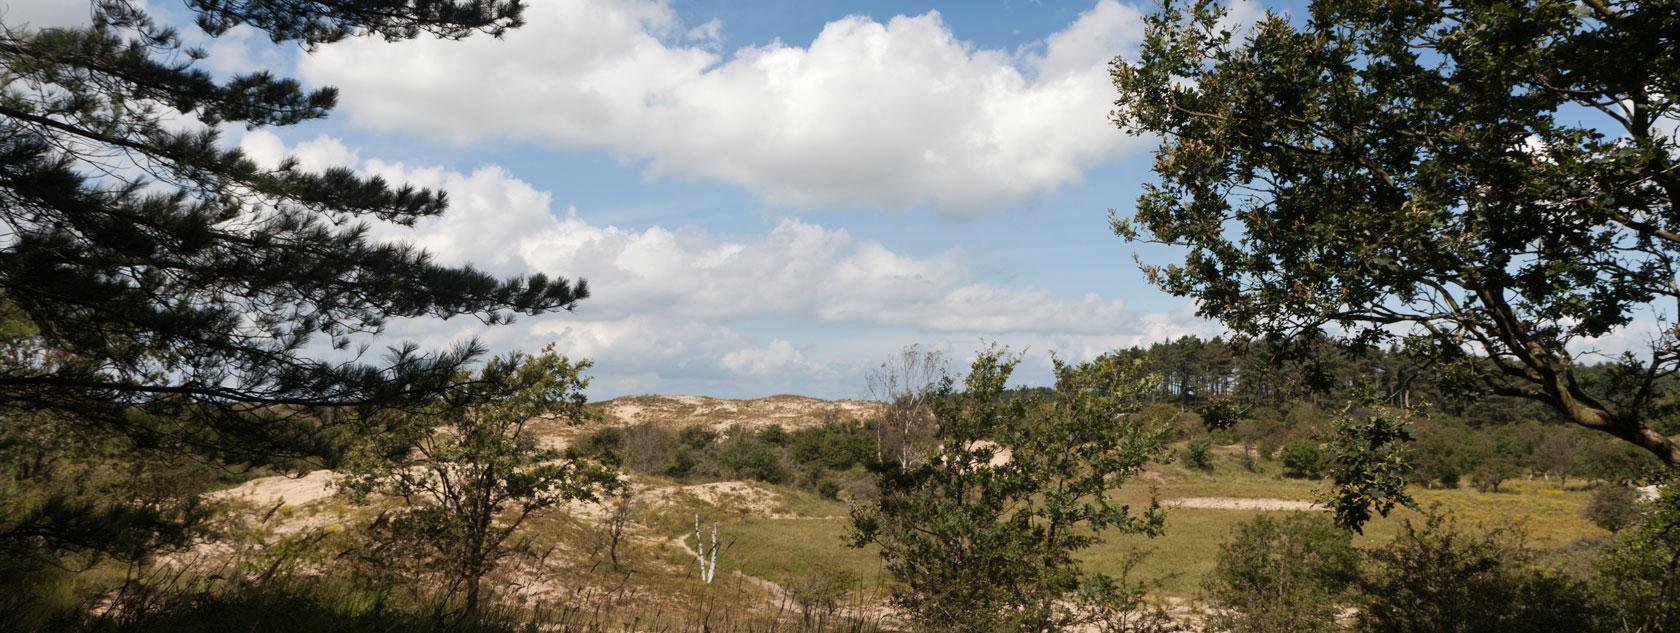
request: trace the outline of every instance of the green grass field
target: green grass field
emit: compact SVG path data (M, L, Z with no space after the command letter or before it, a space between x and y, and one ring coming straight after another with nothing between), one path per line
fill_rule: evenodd
M806 519L770 518L742 515L723 521L723 530L735 541L720 568L737 570L786 585L814 573L843 569L857 575L868 587L880 581L881 563L875 550L846 548L845 544L847 505L789 491L785 509ZM1089 551L1085 559L1094 570L1117 574L1123 562L1136 551L1148 554L1133 572L1134 578L1157 581L1161 595L1192 597L1213 565L1220 545L1236 525L1262 513L1258 511L1168 508L1166 534L1156 538L1118 534ZM1530 543L1541 550L1561 550L1582 538L1608 536L1580 514L1592 492L1582 489L1559 490L1554 483L1517 479L1505 483L1500 492L1482 493L1469 488L1446 490L1413 489L1412 493L1423 507L1439 507L1467 525L1519 524L1530 536ZM1256 472L1248 472L1226 450L1210 474L1173 465L1158 467L1147 476L1127 483L1115 498L1131 504L1147 504L1151 494L1164 501L1189 497L1236 497L1311 501L1327 485L1322 482L1279 477L1274 464L1262 462ZM1355 543L1364 546L1389 541L1405 521L1419 519L1419 513L1402 508L1389 517L1372 521Z

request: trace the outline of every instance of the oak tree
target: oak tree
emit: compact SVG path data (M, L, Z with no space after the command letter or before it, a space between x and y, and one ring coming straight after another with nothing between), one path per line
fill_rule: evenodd
M1542 402L1577 425L1615 435L1672 464L1680 464L1680 443L1649 425L1675 405L1664 379L1680 368L1680 342L1667 319L1680 293L1680 152L1674 129L1680 117L1680 10L1664 0L1398 0L1316 0L1296 19L1270 12L1251 25L1235 25L1219 3L1167 1L1147 19L1143 46L1110 66L1119 95L1112 118L1127 133L1159 136L1154 172L1131 215L1113 215L1113 229L1125 239L1181 246L1183 262L1143 267L1151 281L1171 293L1196 299L1199 313L1250 337L1330 330L1355 343L1403 343L1458 388ZM1599 337L1636 330L1636 319L1659 322L1650 348L1616 358L1615 379L1588 384L1578 372Z

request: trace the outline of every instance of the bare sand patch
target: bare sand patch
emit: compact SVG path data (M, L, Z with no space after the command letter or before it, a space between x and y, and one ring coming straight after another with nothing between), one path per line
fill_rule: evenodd
M211 493L207 496L214 500L228 500L247 501L259 506L272 506L278 504L300 506L329 497L334 493L335 473L324 469L311 472L301 476L282 475L252 479L232 488Z
M1326 510L1325 506L1308 501L1266 498L1204 497L1185 498L1166 500L1162 505L1173 508L1262 511L1315 511Z

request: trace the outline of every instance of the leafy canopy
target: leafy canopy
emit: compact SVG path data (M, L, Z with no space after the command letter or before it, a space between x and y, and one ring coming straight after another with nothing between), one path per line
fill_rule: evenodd
M880 495L877 503L856 509L853 516L854 545L878 544L890 574L901 583L893 597L921 630L962 631L1006 630L1031 631L1062 630L1135 607L1136 591L1115 579L1083 572L1075 555L1100 542L1105 531L1159 535L1164 520L1155 503L1140 513L1114 502L1109 494L1151 461L1166 458L1165 425L1137 414L1138 402L1154 387L1152 378L1135 371L1136 364L1111 356L1075 366L1056 362L1057 385L1050 392L1009 390L1005 384L1019 360L994 349L981 354L961 382L947 375L927 397L934 423L933 443L912 460L889 459L875 464Z
M1680 10L1662 0L1393 1L1316 0L1299 21L1271 13L1235 34L1218 3L1167 1L1147 19L1145 42L1136 56L1114 60L1115 122L1128 133L1157 135L1156 181L1147 185L1131 216L1114 216L1113 229L1126 239L1180 246L1187 253L1182 263L1144 268L1152 282L1177 295L1195 297L1200 312L1246 335L1293 335L1327 328L1361 344L1401 338L1461 387L1542 402L1582 426L1614 434L1671 464L1680 463L1680 443L1648 427L1648 420L1672 408L1675 394L1656 386L1680 364L1680 346L1667 324L1647 354L1622 358L1620 379L1588 386L1576 377L1582 350L1680 296L1680 176L1674 127L1680 116Z
M589 460L568 458L538 438L531 425L548 419L574 424L586 418L585 397L587 361L571 362L555 353L551 345L535 356L518 353L493 359L478 372L457 382L460 386L416 410L391 409L380 413L389 432L373 435L356 447L347 463L350 476L345 485L360 498L376 493L402 499L404 507L381 516L376 526L383 557L416 557L424 569L441 576L450 593L461 592L467 614L475 613L480 602L482 579L507 557L523 550L516 535L529 517L570 500L594 501L621 486L615 472Z

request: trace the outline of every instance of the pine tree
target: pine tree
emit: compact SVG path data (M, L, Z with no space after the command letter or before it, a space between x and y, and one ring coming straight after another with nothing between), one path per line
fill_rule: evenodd
M490 324L572 307L588 295L585 283L540 275L501 280L471 268L439 265L422 249L370 239L369 220L405 225L446 211L445 195L337 168L310 173L289 158L273 170L258 165L218 136L220 126L280 127L325 117L335 103L334 89L304 90L296 81L261 71L220 79L197 67L204 55L127 0L97 0L87 28L32 30L0 24L0 303L10 323L0 377L0 473L8 487L28 489L39 470L11 468L17 438L42 436L40 420L51 419L51 441L74 437L101 449L196 455L218 464L261 464L332 454L342 425L374 410L418 402L444 390L483 350L475 341L430 354L403 343L382 359L322 360L311 343L320 339L339 349L381 332L390 318L473 317ZM304 49L356 35L386 38L494 36L520 24L521 0L185 0L205 31L216 36L244 23ZM0 504L0 536L27 536L40 552L51 521L38 516L50 503ZM89 515L68 509L58 519Z

